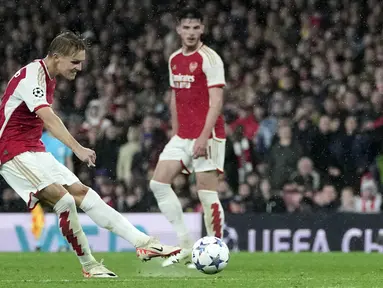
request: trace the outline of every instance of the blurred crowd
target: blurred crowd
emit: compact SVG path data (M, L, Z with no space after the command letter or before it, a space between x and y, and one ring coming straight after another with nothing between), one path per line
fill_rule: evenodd
M71 133L84 145L96 150L97 156L97 168L91 170L74 159L75 172L83 182L97 190L108 204L123 212L158 211L155 200L147 187L159 155L171 133L169 109L168 56L181 46L175 30L176 23L174 13L180 8L190 4L200 7L206 17L204 43L217 51L225 63L226 79L224 114L228 136L224 177L220 180L219 191L226 210L234 213L257 212L281 213L331 211L371 213L380 212L383 169L382 143L383 137L383 10L379 0L230 0L210 1L122 0L34 1L6 1L0 8L1 27L0 58L4 68L0 70L0 85L3 92L9 78L23 65L34 59L44 57L47 46L56 33L68 29L81 32L90 45L84 70L73 83L58 79L54 109L64 120ZM180 175L173 183L174 190L180 198L185 211L200 211L194 178ZM25 205L3 182L0 200L0 211L25 211Z

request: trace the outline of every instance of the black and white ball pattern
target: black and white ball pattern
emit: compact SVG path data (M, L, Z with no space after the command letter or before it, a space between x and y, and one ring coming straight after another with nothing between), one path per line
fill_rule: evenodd
M33 94L36 98L40 98L44 97L44 92L42 88L38 87L37 87L33 89Z
M226 244L230 250L230 251L234 252L238 252L239 250L239 237L237 232L235 228L230 227L226 225L224 227L223 240Z

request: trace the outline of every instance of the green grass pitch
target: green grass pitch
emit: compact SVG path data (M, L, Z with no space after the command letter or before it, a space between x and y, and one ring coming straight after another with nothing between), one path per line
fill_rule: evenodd
M171 267L162 268L158 259L143 263L138 260L133 253L96 253L97 260L103 258L105 265L120 276L116 279L83 279L80 266L73 253L0 253L0 287L13 288L21 287L26 288L64 287L77 288L83 287L96 288L120 287L193 288L215 287L220 288L253 287L266 287L270 288L277 287L308 287L312 288L321 287L343 287L347 288L358 287L383 287L383 255L375 254L352 253L348 254L334 253L323 254L305 253L298 254L290 253L270 254L254 253L232 253L228 267L222 272L215 275L205 275L195 270L188 269L182 265L175 265Z

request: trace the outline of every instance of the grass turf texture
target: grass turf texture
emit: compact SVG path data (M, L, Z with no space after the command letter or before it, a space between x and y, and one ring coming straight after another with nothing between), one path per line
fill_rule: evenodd
M369 287L383 287L383 255L355 253L345 254L336 253L322 254L304 253L300 254L286 253L277 254L247 253L232 253L228 267L222 272L215 275L205 275L195 270L188 269L182 265L175 265L165 268L160 267L161 261L157 259L144 263L140 262L133 253L96 253L97 260L103 258L107 267L119 275L118 279L86 279L82 277L80 265L73 253L0 253L0 287L14 288L21 287L35 288L54 287L90 287L94 288L101 287L151 287L172 288L215 287L219 288L234 287L300 287L327 287Z

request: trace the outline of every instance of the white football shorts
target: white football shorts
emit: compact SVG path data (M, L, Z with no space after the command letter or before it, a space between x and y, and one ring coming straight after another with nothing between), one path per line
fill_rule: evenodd
M3 164L0 168L0 174L6 181L27 204L28 208L31 210L35 207L39 200L34 195L40 191L53 183L70 186L75 183L79 182L79 180L70 170L55 159L51 153L45 152L25 152L15 157L11 160Z
M195 172L204 172L217 170L219 173L223 173L224 169L225 151L226 139L212 138L208 140L208 145L207 150L208 154L207 157L200 157L196 159L193 159L193 149L196 139L184 139L179 137L178 135L173 136L165 147L159 158L159 161L168 160L175 160L180 161L184 168L182 172L185 174L190 174L194 171Z

